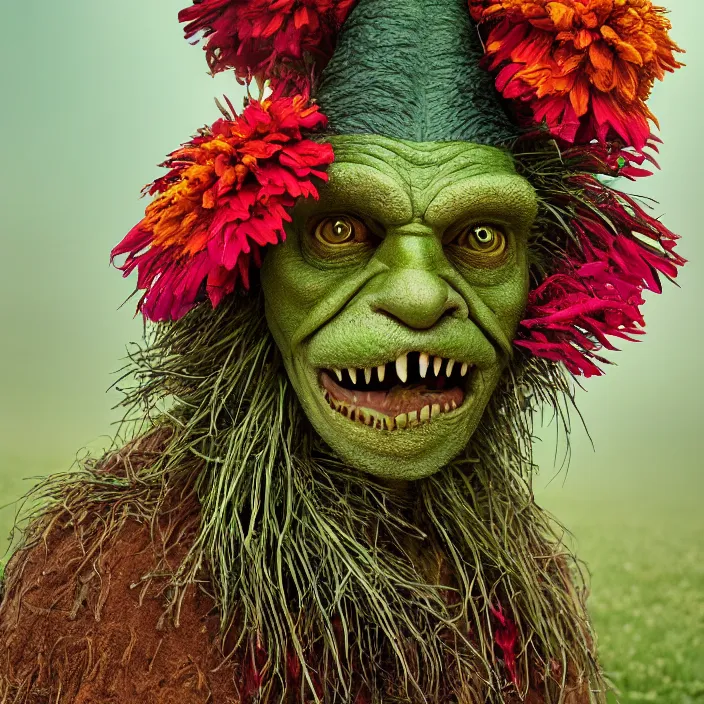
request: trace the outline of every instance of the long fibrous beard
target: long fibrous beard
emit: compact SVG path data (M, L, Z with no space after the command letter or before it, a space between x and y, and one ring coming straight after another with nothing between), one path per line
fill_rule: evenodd
M310 427L287 378L264 318L262 296L234 295L216 311L194 310L178 323L157 328L145 348L135 351L129 371L136 383L126 396L127 422L146 418L146 433L167 425L172 438L158 460L127 479L121 495L158 514L161 496L192 483L203 512L198 536L184 561L173 575L170 608L178 610L179 592L200 580L205 568L221 616L222 639L233 662L241 662L239 700L245 702L457 702L506 701L507 690L521 698L531 686L545 692L545 701L559 701L566 682L583 682L595 692L604 689L592 651L591 637L575 562L558 537L561 529L532 501L530 448L532 404L548 404L563 414L559 395L568 389L550 366L535 360L515 360L507 370L468 449L435 475L398 490L352 469L335 457Z

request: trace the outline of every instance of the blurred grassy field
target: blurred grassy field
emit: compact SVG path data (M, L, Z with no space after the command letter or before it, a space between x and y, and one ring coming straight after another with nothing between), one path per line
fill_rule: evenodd
M672 704L704 703L704 514L694 501L674 503L669 500L622 498L582 499L552 491L541 500L574 533L577 554L586 562L591 573L592 594L589 603L598 639L601 661L623 702L650 701Z
M611 701L633 702L642 701L682 704L704 701L704 516L695 499L673 503L670 499L598 497L580 498L573 491L552 488L538 493L539 502L551 510L574 535L574 547L591 571L592 593L590 607L597 634L602 663L619 694ZM18 458L5 458L4 466L15 465L15 473L0 471L0 495L3 503L26 492L32 482L21 481L21 476L36 476L46 471L46 467L22 465ZM9 532L13 517L12 506L0 510L0 536Z

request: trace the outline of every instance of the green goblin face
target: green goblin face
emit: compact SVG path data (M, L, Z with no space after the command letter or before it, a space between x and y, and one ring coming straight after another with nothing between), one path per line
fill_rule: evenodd
M267 321L283 357L287 373L309 420L326 443L351 466L382 478L410 480L430 476L459 453L469 443L511 354L513 336L524 310L528 290L527 235L536 214L536 196L530 184L515 172L510 154L494 148L463 142L417 143L372 136L331 137L336 157L319 200L306 199L297 204L286 242L268 251L262 269Z

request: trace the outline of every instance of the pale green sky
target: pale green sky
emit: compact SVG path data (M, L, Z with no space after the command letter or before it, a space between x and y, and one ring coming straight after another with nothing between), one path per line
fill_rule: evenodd
M219 117L212 97L227 92L239 102L240 89L230 77L209 78L201 51L184 42L175 15L186 0L123 0L119 2L24 0L3 8L3 39L0 43L3 147L0 195L0 236L2 241L0 383L0 492L15 493L18 475L66 468L79 448L109 432L117 393L105 393L129 341L139 339L142 324L133 317L133 301L118 309L133 287L109 266L109 251L141 216L145 203L138 198L141 186L159 174L158 163L200 126ZM704 25L704 4L699 0L669 0L675 40L688 49L687 67L657 86L651 106L663 125L662 172L634 187L638 193L657 198L667 224L683 236L681 251L690 261L681 278L681 291L668 283L664 297L652 296L647 308L648 334L640 344L626 344L605 377L586 381L578 400L597 449L593 453L584 432L575 432L571 470L563 491L596 496L609 492L690 498L702 496L703 382L701 368L704 240L699 232L704 195L702 134L704 51L700 28ZM545 481L552 475L552 431L538 450Z

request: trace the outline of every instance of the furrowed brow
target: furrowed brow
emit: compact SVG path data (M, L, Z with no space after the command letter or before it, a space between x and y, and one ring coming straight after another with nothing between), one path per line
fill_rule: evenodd
M384 225L394 225L406 223L412 218L412 205L408 189L401 181L380 170L364 164L345 162L332 164L328 172L330 181L319 188L320 198L316 204L311 204L311 211L318 213L352 212L376 221Z
M441 189L433 198L424 211L424 221L438 231L443 231L450 226L458 222L467 221L479 222L486 220L506 224L518 231L528 231L536 217L538 204L536 193L528 181L516 174L494 174L477 175L460 179Z

